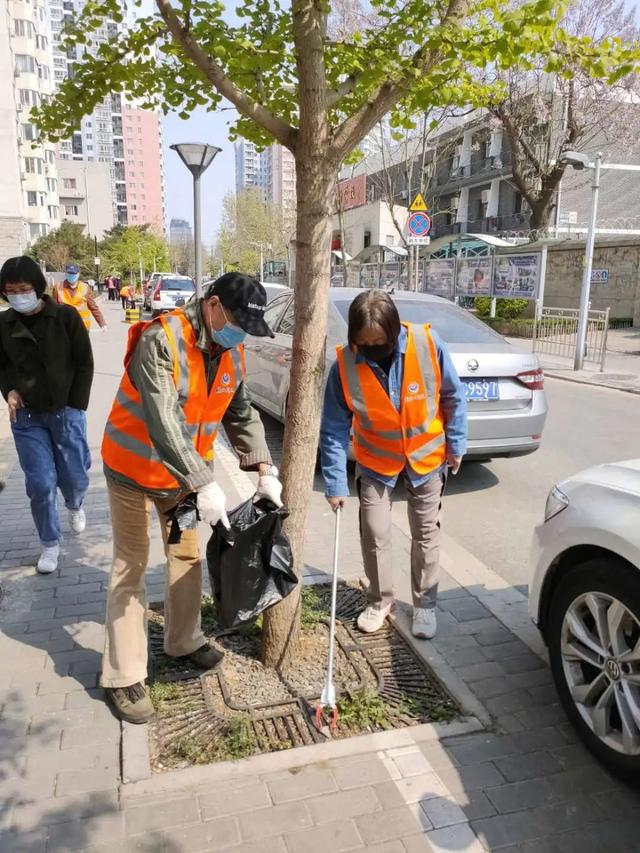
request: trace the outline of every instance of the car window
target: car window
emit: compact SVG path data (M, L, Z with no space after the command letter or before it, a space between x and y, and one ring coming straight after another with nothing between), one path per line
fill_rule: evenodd
M281 334L292 335L294 327L294 300L291 300L291 302L287 308L281 320L277 331Z
M161 286L162 290L172 291L195 292L195 283L190 279L162 279Z
M269 303L265 311L264 318L266 322L273 331L277 331L277 326L279 318L282 313L285 306L292 295L288 292L281 295Z
M416 324L431 323L435 330L445 343L458 343L462 344L473 343L492 343L503 338L467 311L450 303L427 300L397 299L396 303L401 320ZM352 300L338 299L333 302L346 323L348 321L348 311Z

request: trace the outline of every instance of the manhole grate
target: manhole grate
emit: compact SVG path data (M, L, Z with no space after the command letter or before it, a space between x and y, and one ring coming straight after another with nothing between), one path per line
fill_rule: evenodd
M152 765L156 771L190 763L190 750L183 747L220 737L234 720L244 720L254 742L253 752L270 752L325 741L327 734L318 730L313 720L320 693L301 695L281 676L289 695L276 701L257 701L253 704L234 701L223 667L219 673L199 673L166 656L162 649L162 616L153 611L150 615L149 635L152 669L152 693L164 690L168 694L155 703L159 714L151 725ZM342 583L338 590L339 650L358 676L348 693L352 696L360 690L379 696L385 713L363 727L352 719L342 722L334 737L347 737L362 732L406 727L429 721L450 719L459 713L456 704L425 664L389 622L375 635L364 635L357 631L356 618L367 602L363 591ZM316 590L323 606L331 593L327 587L318 586ZM230 632L216 632L212 636L223 642Z

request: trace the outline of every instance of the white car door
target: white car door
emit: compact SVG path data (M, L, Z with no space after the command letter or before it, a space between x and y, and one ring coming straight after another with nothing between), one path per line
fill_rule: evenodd
M256 404L274 414L280 415L279 411L273 411L273 403L270 397L269 389L272 383L271 366L276 355L276 350L272 347L273 339L267 338L248 336L245 340L246 384ZM276 332L282 315L292 298L292 291L287 291L269 304L265 312L265 320L271 329Z

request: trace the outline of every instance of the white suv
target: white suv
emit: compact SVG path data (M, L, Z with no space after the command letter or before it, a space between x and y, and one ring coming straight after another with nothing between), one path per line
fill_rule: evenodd
M151 308L153 318L163 313L185 305L187 301L192 298L196 291L195 283L190 277L173 274L160 276L155 283L151 295Z

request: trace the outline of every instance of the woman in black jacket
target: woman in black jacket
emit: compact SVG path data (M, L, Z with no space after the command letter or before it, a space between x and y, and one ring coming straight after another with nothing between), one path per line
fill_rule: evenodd
M91 462L86 430L86 415L93 375L93 357L88 333L77 311L71 306L57 304L45 294L46 282L40 267L30 258L23 256L7 260L0 271L0 295L9 302L11 309L0 313L0 391L7 402L13 435L20 463L24 473L32 514L43 548L37 567L38 573L49 574L57 569L61 534L57 506L57 488L62 492L68 512L71 531L81 534L87 523L82 506L89 484L88 473Z

